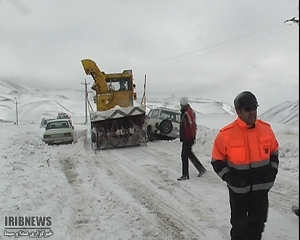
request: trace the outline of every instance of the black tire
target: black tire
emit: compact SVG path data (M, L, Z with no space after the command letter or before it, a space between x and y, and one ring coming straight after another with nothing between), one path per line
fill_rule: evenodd
M173 131L173 126L171 121L169 120L164 120L160 123L159 128L160 132L163 134L167 134L171 133L172 129Z

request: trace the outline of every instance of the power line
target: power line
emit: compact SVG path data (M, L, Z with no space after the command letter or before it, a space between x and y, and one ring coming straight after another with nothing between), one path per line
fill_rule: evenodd
M249 42L266 37L279 33L285 31L290 30L288 29L283 29L283 30L275 32L262 36L246 40L242 42L233 44L217 49L200 53L200 52L197 54L192 56L188 56L184 58L181 57L180 59L171 59L163 63L150 66L148 66L148 68L161 67L176 63L177 62L183 61L197 57L199 57L207 54L216 52L233 47L244 44L244 43ZM189 55L191 55L190 53Z
M238 45L240 45L246 42L252 41L260 38L265 37L284 31L288 30L290 30L285 28L287 27L280 24L275 24L255 31L250 34L248 34L236 37L216 44L196 50L183 54L173 57L155 62L155 63L144 65L135 68L147 68L163 66L173 63L179 59L181 59L180 61L203 55L205 54L214 52ZM228 43L231 43L239 41L245 39L247 39L246 40L240 43L232 44L230 46L226 46L216 50L211 51L201 54L194 55L196 53L198 53L224 45ZM272 31L284 28L282 31L273 32L273 34L271 31ZM249 40L249 37L252 37L256 35L258 35L256 38ZM267 35L264 35L260 37L258 36L260 35L268 33L268 32L271 32L271 33ZM187 56L191 56L191 57L186 58L182 58ZM140 70L135 70L138 71Z

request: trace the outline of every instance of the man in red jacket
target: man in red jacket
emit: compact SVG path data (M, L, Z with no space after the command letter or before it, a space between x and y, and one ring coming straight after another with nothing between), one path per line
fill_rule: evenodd
M199 177L204 174L206 170L200 162L195 155L192 150L192 146L194 143L196 136L196 132L197 128L195 114L193 110L190 106L187 97L183 97L180 99L181 111L180 134L180 140L182 143L182 150L181 154L182 162L182 176L176 180L185 180L189 179L189 172L188 159L190 159L199 172L198 177Z

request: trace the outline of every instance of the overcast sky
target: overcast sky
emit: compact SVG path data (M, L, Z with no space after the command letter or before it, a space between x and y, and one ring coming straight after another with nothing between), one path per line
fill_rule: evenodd
M232 105L234 97L243 90L251 90L257 95L262 112L286 100L295 101L299 99L299 26L291 21L283 22L294 17L299 20L298 0L254 0L250 1L232 0L190 0L186 1L172 0L54 0L1 0L1 78L42 88L64 88L83 89L84 78L92 84L92 78L85 75L80 59L93 59L105 73L121 72L125 69L132 69L137 87L137 92L141 97L145 75L147 76L147 95L178 96L183 95L211 99L228 103Z

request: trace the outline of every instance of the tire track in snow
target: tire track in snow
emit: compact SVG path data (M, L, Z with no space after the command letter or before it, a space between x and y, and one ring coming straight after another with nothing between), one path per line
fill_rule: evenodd
M186 235L182 232L187 231L193 235L193 239L198 239L194 237L199 235L205 236L204 232L200 232L195 231L199 226L192 227L191 220L187 220L187 217L180 214L177 209L174 208L168 204L155 197L156 193L150 189L138 182L138 180L134 179L130 176L124 173L123 169L122 169L116 164L108 163L106 159L102 159L102 165L104 162L106 166L118 182L120 184L136 198L140 203L148 208L156 214L161 224L160 228L164 228L161 230L169 232L173 239L186 239ZM117 161L115 157L113 159L109 159L109 161Z
M172 165L174 165L174 162L168 158L168 156L172 157L172 155L162 151L160 146L158 149L145 148L143 149L139 148L135 150L134 156L140 159L147 159L150 155L154 159L159 159L159 165L154 166L149 164L148 166L143 165L144 171L146 167L147 172L152 172L155 178L152 182L161 188L168 191L172 194L171 190L165 187L170 185L180 189L185 192L185 194L189 195L193 198L198 198L203 196L195 194L185 187L181 186L177 180L175 176L169 176L172 171ZM202 181L202 180L207 184L213 187L218 186L223 187L222 181L213 173L211 175L209 171L201 178L196 177L197 180ZM133 164L122 161L122 164L125 165L126 164L128 168ZM179 158L178 162L181 167L181 163ZM126 156L125 152L122 156ZM115 152L111 154L117 154ZM192 165L191 168L195 168ZM203 201L207 198L205 197ZM166 169L166 171L163 170Z
M285 213L290 214L292 205L293 205L300 200L292 195L294 194L290 194L288 195L284 193L282 193L274 189L271 189L269 195L269 203L270 207L274 208L275 210L280 212L281 213Z
M298 202L299 202L298 193L290 189L288 192L283 193L276 190L276 186L275 186L270 190L269 197L269 201L270 207L274 208L277 211L284 213L290 214L291 210L291 206ZM216 178L206 178L206 182L207 181L214 187L219 187L221 182L220 179ZM156 151L150 152L150 151L146 154L150 154L154 157L158 157L156 156L162 153L161 152L157 155L154 153L162 148L158 148L154 150ZM274 184L279 184L290 185L282 180L281 182L277 182ZM186 194L190 194L192 193L185 189L182 190L186 190ZM161 159L165 162L165 157ZM283 159L280 161L284 161Z
M132 159L132 149L119 149L111 150L108 152L103 152L100 162L105 164L105 168L109 169L116 180L136 198L140 202L147 207L155 212L160 219L162 226L173 234L174 239L209 239L205 232L201 231L202 227L200 226L205 226L204 229L208 227L213 230L221 231L225 237L228 233L228 229L225 228L217 229L212 218L207 218L203 222L203 217L207 212L206 208L204 212L200 207L197 209L194 202L203 203L210 201L208 196L204 194L198 195L194 195L186 185L182 186L176 181L170 179L167 174L161 174L161 162L162 158L165 158L166 154L158 153L154 154L151 149L140 147L142 148L134 148L134 158L139 159L144 159L149 158L149 154L160 163L159 167L148 166L142 165L146 162L138 162L139 164L134 163L129 159ZM145 177L149 178L151 183L153 183L154 189L152 190L144 184L142 182L139 176L134 177L136 168L139 174L144 173ZM170 188L174 186L175 190L181 191L180 196L191 195L191 198L196 200L189 203L184 203L184 198L179 200L177 195L176 197ZM184 213L180 211L180 205L189 206L198 214L192 218ZM204 180L207 181L209 185L214 184L219 184L221 183L213 178L209 178ZM176 206L169 204L171 198L174 201L179 201ZM170 162L167 158L164 163L169 166Z
M58 160L62 166L62 170L67 179L68 182L74 191L74 195L72 197L71 205L74 212L74 216L71 224L75 227L70 228L72 234L74 238L79 239L78 236L83 237L89 232L89 228L91 223L90 220L90 215L88 212L90 208L89 205L90 201L87 201L87 199L91 200L89 195L85 192L81 185L82 181L78 176L76 168L76 161L73 156L63 156Z

